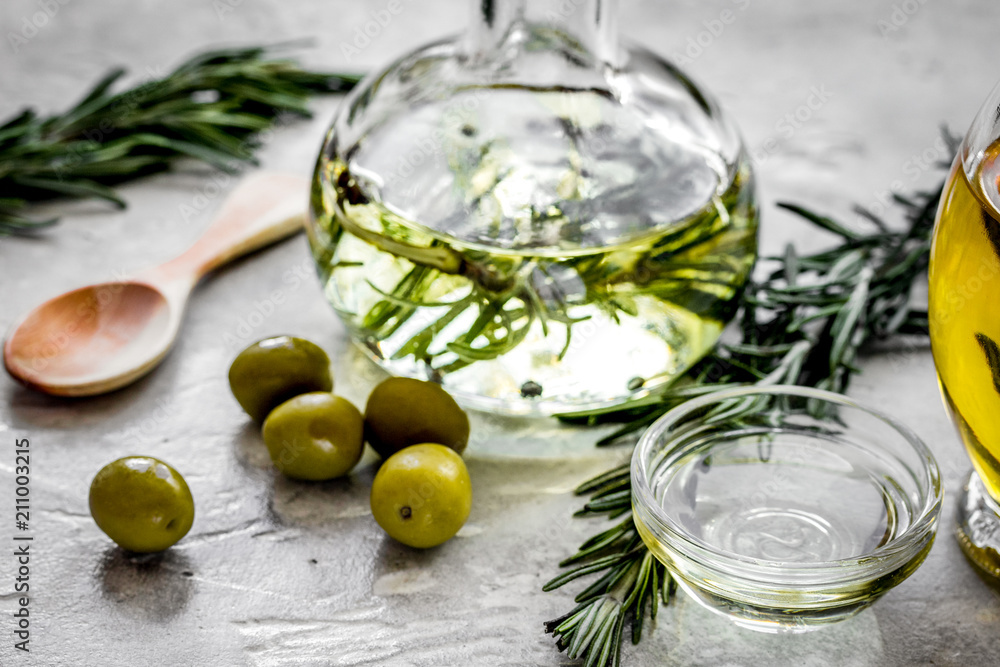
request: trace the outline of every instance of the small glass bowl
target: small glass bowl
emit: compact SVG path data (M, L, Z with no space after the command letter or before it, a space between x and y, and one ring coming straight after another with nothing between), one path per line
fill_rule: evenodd
M911 430L890 417L861 406L840 394L796 386L734 388L693 399L668 412L650 427L638 442L631 465L634 520L645 543L673 574L682 588L704 607L751 629L768 632L803 632L853 616L910 575L923 562L932 545L942 501L939 469L930 451Z

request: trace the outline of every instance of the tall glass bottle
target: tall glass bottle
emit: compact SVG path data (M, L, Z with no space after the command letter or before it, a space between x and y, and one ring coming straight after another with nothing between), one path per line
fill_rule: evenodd
M355 340L391 373L438 380L464 404L509 414L547 414L619 404L675 379L710 349L733 312L755 259L757 218L751 169L737 132L706 93L675 67L644 48L618 43L615 2L588 0L474 0L472 25L466 35L428 44L367 77L341 106L319 156L312 194L310 240L327 297Z
M1000 314L1000 163L1000 84L996 86L978 113L960 147L939 203L929 266L929 324L932 348L942 395L974 466L959 503L959 523L957 535L965 553L988 573L1000 579L1000 419Z

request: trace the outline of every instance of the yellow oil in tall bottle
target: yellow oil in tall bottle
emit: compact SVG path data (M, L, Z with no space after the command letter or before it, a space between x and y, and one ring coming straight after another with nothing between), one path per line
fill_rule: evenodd
M994 499L1000 500L1000 141L990 146L970 179L964 168L961 153L953 166L940 203L931 252L929 275L929 319L932 349L944 400L956 424L976 470Z

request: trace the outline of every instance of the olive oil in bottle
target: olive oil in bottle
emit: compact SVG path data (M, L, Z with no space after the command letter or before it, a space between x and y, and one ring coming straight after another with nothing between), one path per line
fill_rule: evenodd
M987 149L972 178L965 172L961 152L954 164L943 192L934 234L929 271L929 320L933 354L944 400L958 428L977 472L994 499L1000 499L1000 338L1000 160L1000 143L995 143Z
M751 168L737 131L709 94L668 61L637 45L618 43L614 3L588 0L567 4L561 0L471 2L472 22L466 34L424 45L367 76L340 106L318 156L311 198L310 243L326 295L356 343L392 374L437 381L463 404L499 413L545 415L621 405L677 378L712 347L738 305L739 296L755 261L757 217Z
M620 221L612 224L574 209L573 190L586 184L563 187L564 201L537 211L520 199L526 177L503 154L478 156L477 171L464 180L473 191L460 195L469 217L428 220L413 219L384 201L379 186L334 156L321 156L313 189L311 239L327 297L349 329L377 361L396 375L436 379L468 405L509 413L551 413L618 403L674 379L709 350L732 314L756 256L756 213L749 165L743 162L729 175L691 149L679 156L693 185L687 189L702 198L675 220L642 214L666 185L648 176L645 187L629 193ZM550 180L565 182L574 175L568 172ZM462 156L441 166L452 170Z

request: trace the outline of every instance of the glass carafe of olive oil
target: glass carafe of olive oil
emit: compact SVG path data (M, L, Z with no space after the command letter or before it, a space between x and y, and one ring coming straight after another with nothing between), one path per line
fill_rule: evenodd
M405 55L361 83L340 108L319 156L311 198L310 241L326 295L354 339L381 365L394 374L436 380L466 405L508 414L548 414L619 404L672 381L710 349L734 311L756 256L757 218L751 169L738 134L710 97L671 64L643 48L618 44L615 3L604 0L475 0L469 34L437 42Z
M955 423L975 469L968 480L959 507L959 541L968 556L986 571L1000 578L1000 444L1000 264L1000 119L996 112L1000 99L999 84L978 114L955 159L939 205L930 260L929 321L932 347L943 399Z

